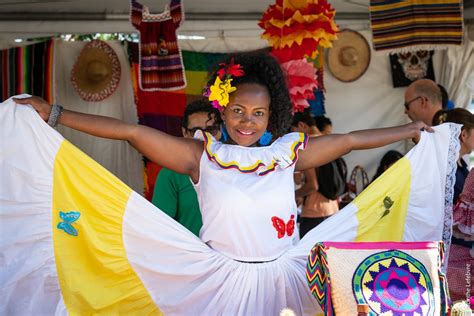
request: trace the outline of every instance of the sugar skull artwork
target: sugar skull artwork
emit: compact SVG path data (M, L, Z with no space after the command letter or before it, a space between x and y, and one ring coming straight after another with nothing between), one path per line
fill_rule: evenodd
M412 82L416 80L426 78L435 80L434 75L432 60L433 51L422 50L414 52L410 52L398 53L390 55L390 59L393 83L394 87L403 87L407 86Z

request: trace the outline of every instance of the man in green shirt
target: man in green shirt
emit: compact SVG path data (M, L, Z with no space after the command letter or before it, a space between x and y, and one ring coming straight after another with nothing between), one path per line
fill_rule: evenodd
M202 224L202 218L195 190L188 175L179 174L164 167L159 173L155 184L152 202L157 207L180 223L198 237ZM211 133L216 139L220 139L220 115L217 109L213 108L211 104L206 100L197 100L187 105L184 113L182 125L182 131L183 137L192 138L197 130L202 130Z

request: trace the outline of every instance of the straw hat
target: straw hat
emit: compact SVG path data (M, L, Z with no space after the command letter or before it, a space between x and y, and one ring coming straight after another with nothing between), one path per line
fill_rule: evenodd
M354 81L363 75L369 66L371 55L370 47L365 38L360 33L347 29L338 33L338 40L333 42L333 46L328 53L328 67L333 76L339 80L345 82L349 82Z
M85 45L75 63L71 72L71 82L77 92L84 101L101 101L114 93L118 86L120 80L121 70L120 63L115 52L109 45L102 41L98 40L93 40Z

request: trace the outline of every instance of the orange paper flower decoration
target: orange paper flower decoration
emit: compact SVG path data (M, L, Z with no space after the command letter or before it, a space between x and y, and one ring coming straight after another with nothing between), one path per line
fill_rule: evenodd
M306 1L296 0L277 0L275 5L271 5L264 13L259 25L264 31L262 38L266 39L275 50L287 50L291 56L287 59L299 59L305 57L315 58L317 53L317 45L327 48L331 47L331 41L337 39L338 28L334 21L335 11L326 0L310 0Z

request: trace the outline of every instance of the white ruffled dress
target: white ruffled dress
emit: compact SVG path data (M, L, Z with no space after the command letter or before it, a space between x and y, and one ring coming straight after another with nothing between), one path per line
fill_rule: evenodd
M430 135L424 135L418 145L407 156L407 160L377 185L382 189L368 187L370 200L390 194L395 200L396 192L403 192L408 198L402 223L395 211L383 218L384 224L374 214L385 210L376 203L367 203L375 208L364 207L367 198L362 197L359 204L351 204L311 231L295 245L297 211L294 199L293 173L299 150L305 149L307 139L304 134L294 133L283 136L268 147L250 148L223 144L206 135L199 135L204 141L199 182L195 185L203 217L203 226L199 238L136 193L76 148L45 123L31 107L17 105L10 99L0 104L0 168L2 180L0 191L0 315L133 314L139 315L163 313L169 315L278 315L283 308L291 308L298 315L315 315L322 311L307 286L305 269L310 249L319 241L354 241L364 233L375 231L370 237L385 241L387 230L384 225L402 226L398 235L388 240L413 241L449 239L443 232L443 226L450 228L446 221L444 201L452 201L452 182L455 166L450 164L458 150L454 142L458 139L459 129L443 125ZM412 173L411 181L400 182L400 174ZM426 156L439 158L426 160Z

